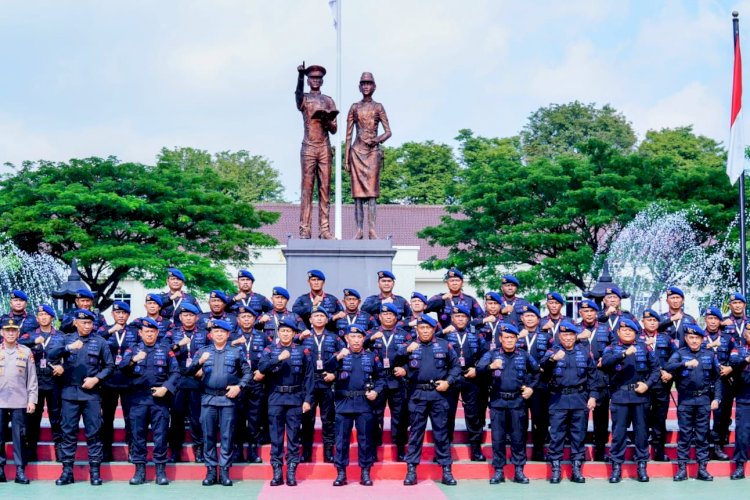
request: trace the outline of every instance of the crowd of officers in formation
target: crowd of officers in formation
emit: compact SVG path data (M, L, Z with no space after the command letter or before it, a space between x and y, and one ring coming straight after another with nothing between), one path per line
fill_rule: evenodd
M0 430L11 424L17 483L28 483L23 466L35 459L44 404L51 424L56 459L63 467L58 486L72 483L80 420L83 416L92 485L101 485L100 463L113 460L114 420L118 401L122 407L130 462L136 467L131 485L146 482L147 434L151 428L157 485L168 484L164 464L182 461L186 424L192 433L192 459L208 467L204 485L233 485L228 472L233 462L261 463L258 445L271 442L272 486L297 484L297 464L312 461L315 415L320 409L324 461L336 465L335 487L345 485L352 429L356 426L361 485L372 485L370 470L383 443L385 408L390 410L390 438L399 461L408 464L404 485L415 485L428 418L431 422L436 462L442 467L442 483L453 485L451 449L459 398L463 407L471 461L486 461L482 451L486 411L490 408L493 484L503 483L508 440L515 483L529 483L524 473L529 415L531 420L532 459L551 463L550 483L560 483L564 444L570 445L571 481L581 483L589 413L593 413L593 460L611 462L610 483L620 482L630 426L638 481L648 481L647 461L665 461L666 420L673 386L677 388L679 433L675 482L687 479L686 465L692 445L699 465L697 479L713 480L705 466L711 457L725 461L732 407L737 402L733 479L742 479L750 440L750 329L743 294L730 295L728 317L714 306L703 310L704 327L683 311L684 292L675 286L666 290L668 313L645 309L640 320L620 307L622 292L616 286L608 289L601 305L585 299L580 305L578 322L563 315L564 297L553 291L546 296L547 315L518 295L519 280L505 275L500 293L485 293L483 309L475 298L462 292L463 276L456 268L446 272L447 292L428 298L415 291L409 299L394 294L395 275L388 271L378 272L379 292L362 300L358 291L344 288L342 300L324 290L325 276L320 270L308 271L309 292L297 298L289 309L289 291L275 286L270 299L253 291L254 277L247 269L238 271L236 293L210 292L208 312L201 312L197 299L183 290L185 277L178 269L169 269L166 293L146 295L146 316L131 321L129 304L114 302L112 325L92 309L94 296L89 290L78 291L75 310L66 313L57 329L55 309L41 304L35 316L27 312L28 296L13 290L8 314L3 315L0 354ZM6 463L4 436L0 445L0 466ZM610 453L605 457L611 416Z

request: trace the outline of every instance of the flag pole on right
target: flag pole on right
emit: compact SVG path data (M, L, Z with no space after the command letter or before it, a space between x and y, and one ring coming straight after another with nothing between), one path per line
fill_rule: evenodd
M738 179L739 181L740 240L741 268L740 272L741 292L746 295L746 271L747 267L746 242L745 189L745 150L742 132L742 70L739 31L738 11L732 13L733 21L734 61L733 70L733 78L730 123L730 132L727 165L727 174L733 186Z

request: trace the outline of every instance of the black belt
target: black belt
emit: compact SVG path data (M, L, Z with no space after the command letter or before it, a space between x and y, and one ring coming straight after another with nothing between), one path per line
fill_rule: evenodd
M336 391L336 394L341 397L347 397L351 398L352 397L365 396L367 391L363 390L359 390L361 391Z
M709 394L709 390L702 390L698 391L686 391L686 395L689 396L694 397L698 397Z
M501 399L507 400L511 400L516 399L521 396L521 392L519 391L515 391L513 392L498 392L494 393L494 396Z
M583 387L581 386L576 386L574 387L566 387L562 388L558 387L552 388L553 392L558 392L558 393L566 395L580 393L584 391Z
M214 396L225 396L227 391L226 389L216 389L204 388L203 391L206 394Z
M274 393L275 392L282 393L293 393L300 392L303 386L299 385L293 385L291 386L277 386L273 388Z
M429 384L416 384L415 388L419 390L436 390L436 386L432 383L427 383Z
M619 387L618 390L627 391L635 391L636 388L638 384L636 383L634 384L630 384L624 385Z

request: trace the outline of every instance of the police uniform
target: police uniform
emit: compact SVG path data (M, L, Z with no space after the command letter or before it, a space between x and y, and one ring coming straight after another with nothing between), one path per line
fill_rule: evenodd
M201 308L197 299L192 295L180 290L180 298L172 299L172 292L161 293L161 297L163 305L160 314L172 322L172 328L178 328L182 325L179 316L179 309L181 305L188 304L197 309L199 315L201 312ZM168 277L174 277L185 283L185 277L181 271L175 268L168 268Z
M683 312L682 318L676 321L672 321L670 312L663 313L659 327L659 331L667 333L671 338L677 342L679 348L685 347L686 345L684 341L685 329L686 325L692 325L697 324L695 318ZM680 295L684 298L684 293L678 288L670 286L667 292L667 296L674 294Z
M416 326L420 318L422 313L416 313L412 311L411 315L398 322L398 326L413 336L416 335ZM423 294L415 291L411 295L411 299L417 298L424 303L426 308L429 301ZM438 338L444 338L442 328L438 322L435 334Z
M300 433L302 422L302 403L311 404L313 396L315 364L306 348L293 342L288 346L284 346L280 343L275 343L265 348L263 355L259 362L259 371L265 375L269 392L268 407L271 441L271 464L275 475L270 485L275 486L282 484L282 466L285 457L287 464L287 480L296 486L296 468L300 458ZM289 318L280 325L297 331L298 324ZM290 355L286 360L278 360L282 351L289 351ZM286 432L287 453L284 458L284 438Z
M381 305L386 298L382 292L367 297L362 304L361 310L373 316L378 316ZM394 305L398 310L397 319L400 320L410 317L412 313L409 302L406 298L392 293L389 297L390 301L386 302ZM379 271L377 275L379 280L382 278L389 278L395 281L395 275L389 271Z
M721 386L722 398L718 409L712 411L713 421L713 428L710 434L710 441L714 447L714 459L728 460L729 458L722 449L728 442L729 428L732 419L731 417L734 400L734 376L730 374L720 378L718 382ZM705 330L706 336L705 344L719 344L708 348L715 352L719 366L729 366L730 356L736 345L734 328L725 329L720 326L718 331ZM706 311L706 315L713 315L722 320L721 312L716 308L710 308Z
M390 410L391 436L392 443L396 445L396 457L399 462L404 460L409 420L407 391L405 378L395 376L394 371L398 364L399 350L404 347L414 339L414 335L396 325L393 329L386 329L381 326L368 335L365 342L365 347L371 349L383 363L384 373L384 388L379 393L375 403L375 413L378 431L373 436L376 446L381 446L384 432L384 421L386 404ZM381 312L391 312L395 313L393 304L386 303L381 305ZM381 332L383 336L373 340L372 336Z
M443 468L443 483L452 485L456 483L451 472L452 461L448 428L448 414L450 405L448 392L440 392L436 390L436 381L446 381L450 387L458 383L461 373L458 357L452 345L444 339L433 338L426 342L417 339L417 348L410 353L407 346L399 346L399 357L407 372L410 421L410 432L408 442L408 452L405 457L408 467L405 485L416 485L416 467L420 461L428 416L431 424L437 461ZM422 314L420 321L430 325L434 329L437 323L433 318Z
M522 310L523 306L527 306L531 304L525 299L516 295L512 297L507 297L503 294L500 301L501 311L509 307L511 308L510 312L503 317L503 321L514 325L521 328L519 311ZM520 287L520 281L514 276L510 275L506 275L501 278L501 284L513 284L517 287Z
M626 319L622 319L618 328L631 328L634 333L633 344L623 344L621 340L605 348L601 361L601 369L608 375L609 391L611 398L612 432L612 441L610 452L613 468L610 482L619 482L621 478L621 466L624 461L628 427L632 424L635 449L634 458L638 465L638 481L647 482L646 465L649 457L647 416L649 397L647 392L639 393L635 391L641 383L645 384L647 390L654 386L659 378L658 364L652 350L643 342L639 341L637 334L640 329L636 322ZM636 349L631 355L627 352L632 346Z
M714 352L701 346L698 351L693 351L688 347L683 347L674 353L667 364L667 371L673 374L678 393L678 406L677 411L679 431L678 450L678 472L674 479L679 480L687 479L685 467L689 458L691 442L696 446L696 458L699 464L698 479L707 480L713 479L706 469L709 458L709 422L711 401L716 400L721 401L722 397L719 381L719 364ZM704 331L697 325L684 325L685 334L705 335ZM694 368L688 368L685 364L695 359L700 364Z
M185 438L185 419L188 417L195 458L195 462L203 463L203 433L200 420L201 408L201 386L198 380L187 373L187 368L192 364L197 352L208 344L208 334L204 329L199 327L196 321L196 325L189 331L181 324L173 329L168 336L171 340L172 347L180 372L173 401L169 437L169 446L171 450L171 461L177 462L181 460L181 451ZM175 315L177 318L182 311L190 312L198 316L199 310L191 304L182 304ZM184 338L190 339L186 345L179 345Z
M467 327L460 330L454 326L454 330L446 335L445 339L449 342L458 356L457 360L462 373L449 390L449 404L448 425L449 441L453 443L456 413L460 396L463 405L468 439L471 450L471 461L486 461L481 449L486 413L479 414L479 399L485 392L481 390L481 381L475 373L474 378L467 378L466 373L477 364L487 349L483 338L472 331ZM453 309L453 314L465 314L468 318L471 313L464 305L458 305Z
M730 364L733 370L736 399L736 406L735 410L736 420L734 454L732 459L735 463L735 471L731 474L731 479L745 479L745 464L748 460L748 451L750 447L750 344L743 340L743 344L737 347L731 355Z
M573 474L571 478L574 482L586 482L581 473L582 463L585 457L585 442L589 410L587 405L588 399L597 397L595 386L595 363L591 354L587 348L579 343L575 343L571 349L566 349L560 345L555 345L548 350L541 364L543 370L549 375L550 399L550 441L548 449L548 459L552 464L552 482L560 482L560 462L562 458L564 444L567 438L570 444L570 458L573 463ZM559 332L578 332L577 326L564 321L560 326ZM562 359L556 361L552 357L561 350L564 354Z
M35 317L36 316L31 315L25 310L19 314L11 310L7 313L0 315L0 323L7 319L13 319L14 323L19 326L20 330L19 338L25 334L35 330L39 326ZM28 303L29 299L26 293L20 290L12 290L9 297L11 299L19 299Z
M453 295L448 299L444 299L442 294L435 295L428 300L425 313L433 312L437 313L438 321L441 327L445 328L451 324L451 316L455 307L462 305L470 311L470 320L473 319L483 317L484 311L474 297L459 291L459 294ZM450 278L459 278L463 281L463 275L458 269L450 269L445 276L446 281Z
M333 326L333 330L343 339L350 326L356 326L366 332L378 326L378 322L370 312L366 312L364 309L360 309L355 312L351 312L345 308L345 316L336 320ZM359 299L360 295L358 291L347 287L343 292L345 298L350 296ZM379 311L379 306L375 313L376 315Z
M11 422L14 461L17 469L16 482L28 484L24 471L26 463L24 458L23 439L25 432L25 417L28 404L37 404L38 392L38 385L34 357L30 349L17 343L12 347L8 347L4 341L0 341L0 470L0 482L5 480L4 468L6 464L5 430L9 422ZM2 328L20 330L19 326L14 319L7 317L1 322Z
M26 456L28 461L37 461L37 447L40 435L40 426L46 402L47 411L54 444L56 458L59 462L62 441L61 418L61 394L62 390L61 377L52 376L53 365L59 364L60 360L48 357L50 350L63 343L63 335L50 324L51 332L42 332L39 327L29 333L23 334L19 340L19 343L29 348L34 356L38 386L38 402L34 413L26 415ZM48 305L40 305L39 310L47 313L54 318L56 312Z
M101 405L101 385L114 371L114 361L106 340L92 333L83 337L78 333L65 336L63 343L51 350L50 357L63 359L62 419L63 443L62 450L63 473L58 481L60 485L73 483L72 469L78 442L79 421L82 415L86 436L91 478L91 484L101 485L100 467L103 457L102 445L100 432L102 424ZM95 320L95 315L91 311L79 309L75 314L77 320ZM86 377L96 377L100 381L91 389L81 388ZM84 345L79 349L71 349L70 345L79 340Z
M200 378L202 387L201 406L201 420L205 445L204 450L204 458L208 473L204 485L211 481L211 477L215 481L216 465L221 468L221 483L227 486L232 484L227 473L232 464L237 398L226 397L227 387L236 385L243 389L247 388L252 377L251 369L242 350L232 346L227 342L223 348L219 349L214 344L210 344L198 351L193 362L186 370L188 375L195 376L198 372L203 371ZM232 326L227 322L215 320L208 324L211 329L223 329L229 334ZM220 434L221 452L217 459L217 430ZM206 361L201 364L200 360L205 353L209 355Z
M214 299L220 299L224 304L224 308L218 315L211 310L207 312L199 314L198 321L201 328L208 329L208 324L213 321L217 320L229 322L233 332L237 325L236 315L234 312L230 312L228 306L230 299L226 294L219 290L212 290L209 295L209 300Z
M260 313L266 313L272 310L273 306L271 302L268 298L261 294L251 291L246 297L238 300L235 300L234 296L229 297L227 308L229 310L236 313L239 307L242 306L252 309ZM247 278L254 282L255 282L255 278L251 272L247 270L242 269L238 271L238 278Z
M343 473L343 485L346 481L345 470L349 463L350 440L353 427L356 423L358 449L358 464L362 471L362 483L370 483L369 470L374 460L375 446L373 446L373 436L375 428L375 417L373 411L374 402L367 399L366 394L369 390L380 394L385 386L382 363L377 354L364 350L357 353L351 352L340 360L335 355L326 361L325 368L327 372L335 374L336 432L336 450L334 462L339 474ZM355 325L349 327L349 332L364 334L364 330Z
M486 375L489 387L490 413L493 456L492 465L496 472L491 481L491 485L504 481L503 469L506 464L506 441L510 437L511 447L511 462L516 468L516 481L522 483L528 482L523 473L523 468L526 463L526 408L522 394L523 387L534 389L539 377L540 367L536 359L526 351L516 348L512 351L505 351L502 347L484 353L476 368L480 375ZM518 334L517 328L509 323L504 323L499 326L500 333ZM491 367L496 361L500 363L499 367Z
M76 318L76 313L81 309L73 308L64 314L60 326L61 331L66 334L76 334L76 329L74 322ZM92 334L101 333L106 324L106 320L102 314L92 309L90 311L94 318ZM86 298L93 301L95 297L94 293L87 289L80 289L76 291L76 298Z
M130 385L129 397L130 403L129 417L131 433L130 448L130 461L136 465L136 473L138 481L131 481L131 484L139 484L145 481L145 465L147 461L147 437L150 424L154 442L153 461L156 466L158 484L168 484L165 473L165 466L167 462L168 437L171 397L176 391L176 387L179 377L179 368L174 354L169 345L156 341L154 345L148 346L142 340L140 343L127 347L123 353L119 363L122 376L127 378ZM158 328L158 324L150 318L141 318L141 328ZM162 397L155 397L152 393L152 388L167 387L168 393ZM145 353L145 358L138 361L133 361L141 352Z
M296 299L292 307L292 311L302 319L309 330L310 327L310 316L315 309L320 308L324 309L332 316L339 312L344 310L337 297L322 290L321 301L314 305L315 294L311 292L301 295ZM325 276L320 270L312 270L307 273L309 279L314 277L325 281Z

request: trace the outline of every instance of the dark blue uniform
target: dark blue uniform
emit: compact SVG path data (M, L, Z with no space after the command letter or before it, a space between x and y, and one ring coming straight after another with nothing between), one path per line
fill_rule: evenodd
M65 334L75 334L77 330L73 322L76 319L74 315L76 309L72 309L64 314L60 325L60 330ZM100 312L92 311L95 315L96 319L94 318L92 334L101 334L103 329L106 327L106 320ZM36 324L36 319L33 320Z
M370 313L360 310L355 313L346 312L346 316L335 321L333 326L335 331L342 339L350 326L356 326L365 331L369 331L372 329L377 328L378 322Z
M304 294L298 297L293 304L292 311L302 319L308 329L310 328L310 315L315 307L324 309L332 316L339 312L344 310L343 307L337 297L326 292L324 292L322 296L322 300L317 306L313 306L313 301L314 295L311 293Z
M651 443L654 453L655 460L663 460L666 437L666 421L670 403L673 380L665 382L659 377L654 385L648 391L650 401L649 402L648 423ZM668 334L661 332L651 336L644 333L640 338L649 345L653 351L660 371L664 370L669 359L676 350L676 344Z
M659 378L659 366L654 354L645 343L637 341L633 345L637 349L633 355L626 355L626 351L630 346L619 342L606 348L602 357L602 370L608 375L609 389L611 397L612 431L612 442L610 453L613 463L620 464L624 462L628 426L632 424L634 437L635 453L635 462L645 462L649 459L647 415L649 399L648 391L641 394L634 391L638 382L643 382L649 389L655 385Z
M677 410L679 431L678 452L678 461L685 464L689 459L691 442L695 444L696 452L696 458L699 463L706 463L709 459L709 443L708 439L710 407L711 400L722 400L721 385L717 383L719 379L719 365L714 352L701 347L696 353L685 346L674 353L667 364L666 370L674 375L678 392L678 406ZM694 359L698 360L699 366L695 368L686 368L685 363Z
M160 295L162 299L163 306L160 311L160 315L172 322L172 328L176 329L181 326L181 322L179 318L179 314L174 314L181 304L190 304L196 307L200 313L201 309L200 305L197 299L189 293L181 292L181 297L173 300L170 297L172 292L167 292Z
M249 292L251 293L243 299L235 300L233 295L227 305L227 310L233 311L240 306L245 306L261 313L266 313L272 310L273 306L271 302L268 298L261 294L253 292Z
M513 311L503 316L503 321L518 327L523 328L520 321L521 311L523 310L523 306L527 306L531 304L525 299L521 297L515 296L511 299L503 295L500 303L501 307L501 311L507 307L511 307Z
M528 424L528 417L530 413L532 426L531 426L533 449L532 460L539 461L544 461L544 447L549 431L549 388L547 382L548 377L541 377L538 381L533 394L525 403L528 412L524 419ZM551 332L544 331L537 327L534 331L528 332L527 336L519 337L517 347L528 352L537 363L541 363L548 350L553 346L553 337ZM498 350L500 344L498 339Z
M283 346L279 342L266 347L259 363L259 371L265 375L269 392L268 405L269 421L271 436L271 464L277 467L281 466L285 458L288 465L296 466L300 460L300 433L302 421L302 405L306 402L311 404L313 396L315 364L304 347L293 343L289 346ZM280 362L279 356L284 349L290 352L290 357ZM285 430L287 439L287 452L284 458L284 442Z
M0 324L7 318L13 319L14 322L19 325L20 329L19 336L19 343L21 337L26 334L35 331L39 326L35 316L25 311L21 314L17 314L11 311L11 312L0 315Z
M198 328L208 329L208 325L211 321L216 320L226 321L229 322L233 330L237 328L237 321L236 314L229 312L225 309L223 312L218 315L216 315L212 312L201 313L198 318Z
M410 432L408 442L408 451L404 460L411 465L418 465L421 459L425 431L428 417L431 423L435 445L435 453L438 463L443 466L451 465L452 461L448 431L448 414L450 406L448 392L438 392L434 383L439 380L445 380L452 386L458 382L461 375L461 368L458 362L458 357L451 344L444 340L433 337L429 342L418 341L418 348L411 353L407 353L407 346L399 347L400 362L404 362L407 373L409 402L408 406L410 417Z
M334 357L329 358L325 366L326 371L336 375L335 394L336 414L335 418L336 440L336 451L334 461L337 468L344 468L349 465L349 456L351 433L354 425L356 424L358 446L358 465L364 469L371 466L375 458L374 433L375 429L374 402L367 399L365 393L371 390L380 394L385 386L382 363L376 354L366 351L356 353L352 352L341 360Z
M278 327L282 322L290 320L297 324L298 331L304 331L307 327L300 316L288 310L281 311L273 310L267 314L270 320L262 323L256 321L254 328L261 330L266 334L264 335L275 341L278 337Z
M595 373L594 389L597 394L596 406L592 413L594 446L595 446L594 456L596 461L603 461L606 444L609 439L610 397L607 376L603 371L598 368ZM583 341L582 346L587 344L596 364L600 361L606 347L617 341L615 333L620 323L621 317L637 321L628 311L620 311L608 317L605 313L599 315L594 329L590 326L585 327L594 333L588 341Z
M511 463L517 467L526 464L526 439L527 425L526 408L521 392L523 387L535 388L539 377L540 365L528 352L517 348L511 352L507 352L500 348L484 353L477 366L477 370L488 377L489 387L490 412L493 454L492 466L496 469L502 469L506 463L506 441L510 436L511 446ZM497 360L501 361L500 368L491 370L490 366Z
M362 304L361 310L375 317L379 314L382 302L385 297L381 292L380 294L372 295L367 297ZM393 294L390 298L392 299L390 303L396 306L399 311L396 318L400 320L410 317L412 313L410 306L409 300L401 296Z
M470 319L480 318L484 316L484 311L473 296L462 292L447 299L443 299L443 294L434 295L428 301L425 313L433 312L437 313L439 323L442 328L445 328L451 324L451 316L455 308L459 305L465 306L471 312Z
M734 453L733 459L736 463L738 468L743 468L748 459L748 451L750 448L750 363L747 362L750 357L750 345L744 344L733 352L730 359L730 365L733 369L735 385L736 405L736 423Z
M232 465L237 398L226 397L227 386L239 385L242 390L249 386L252 374L243 351L228 344L219 350L215 345L211 344L196 352L194 361L187 369L187 375L194 375L202 369L201 383L202 387L201 406L201 419L204 441L204 460L207 467L219 466L225 470ZM217 459L217 430L220 434L221 454ZM198 362L205 352L210 356L202 365Z
M135 464L145 464L147 460L147 435L150 424L154 441L153 460L154 464L165 464L167 460L168 434L171 402L179 377L179 368L174 354L168 345L158 342L152 346L148 346L143 342L125 349L119 364L122 376L126 377L130 383L129 399L131 404L129 415L131 433L130 448L130 461ZM153 397L151 389L155 387L166 387L169 392L163 397ZM135 363L132 359L141 352L145 352L147 357Z
M458 356L457 360L462 373L448 391L450 404L448 418L448 424L449 442L453 442L456 415L459 397L463 404L469 443L480 453L486 413L480 414L479 398L486 393L481 390L481 380L477 375L473 378L466 378L465 374L470 368L474 368L487 349L483 337L467 329L462 330L456 329L452 332L447 334L445 338L451 345Z
M728 441L729 427L731 423L731 415L734 398L734 386L733 382L734 376L731 374L725 377L721 377L718 382L722 387L722 396L721 403L718 409L713 411L713 429L710 434L710 442L716 446L722 447L726 445ZM727 331L722 329L716 332L709 332L706 328L706 333L707 337L704 345L718 341L720 345L710 348L716 354L717 360L720 366L729 366L730 356L731 352L735 349L735 332L733 327Z
M63 362L62 419L63 445L61 449L61 459L64 464L70 464L74 462L78 439L79 421L82 415L86 434L89 462L98 466L102 462L103 454L100 432L102 423L101 406L102 383L111 375L114 369L114 361L106 341L98 335L81 336L77 333L65 336L63 341L50 349L49 356L53 359L61 358ZM83 389L82 384L86 377L95 377L100 380L93 389ZM80 349L72 351L67 347L78 339L84 344Z
M697 324L695 318L690 315L683 313L683 317L679 320L674 322L671 320L671 316L669 312L663 314L657 331L666 333L674 340L677 342L678 348L687 347L684 339L685 331L685 326L691 324Z

